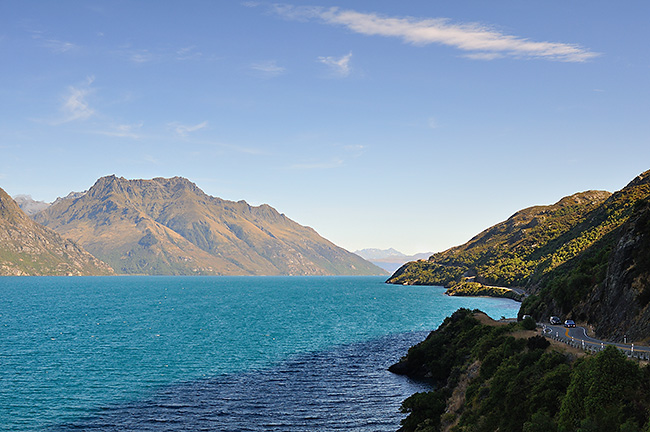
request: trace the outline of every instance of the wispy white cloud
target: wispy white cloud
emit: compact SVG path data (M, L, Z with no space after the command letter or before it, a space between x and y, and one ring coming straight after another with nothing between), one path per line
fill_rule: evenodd
M177 134L183 137L185 137L189 134L200 130L208 127L208 121L204 121L194 125L186 125L176 122L169 123L169 125L175 132Z
M46 38L43 31L35 30L31 30L32 39L36 40L38 44L42 47L47 49L55 54L60 54L68 52L75 50L79 48L76 44L69 42L56 39Z
M506 57L505 55L497 52L476 52L478 53L474 53L464 54L463 57L470 59L477 60L481 60L488 61L502 58Z
M95 110L90 105L88 98L94 91L91 86L94 81L94 77L88 77L84 83L74 86L69 86L62 102L60 110L63 114L62 118L49 122L53 125L57 125L80 120L86 120L95 114Z
M434 117L431 117L427 119L427 126L432 129L436 129L439 127L439 123L438 122Z
M251 65L251 69L259 73L263 74L267 76L277 76L286 73L286 68L279 66L275 60L270 60Z
M124 52L129 60L134 63L138 64L142 64L152 62L158 60L159 56L146 49L136 49L134 50L128 50Z
M330 8L284 5L274 5L273 10L279 15L288 19L305 21L318 20L326 24L342 26L356 33L372 36L380 36L397 38L409 44L420 45L438 44L452 47L467 53L466 57L474 59L491 60L502 57L537 59L571 62L584 62L600 55L576 44L553 42L535 42L523 37L505 34L489 26L477 23L455 23L447 18L388 17L373 13L365 13L334 7Z
M203 53L197 50L195 46L184 47L179 49L175 51L176 60L189 60L201 58L203 55Z
M354 144L352 145L347 145L343 146L343 148L346 152L348 157L356 158L360 157L365 153L367 146L359 144Z
M130 124L115 125L111 127L107 130L99 131L96 133L103 135L121 138L128 138L137 139L141 138L141 134L139 132L143 126L143 122L138 124Z
M350 145L347 145L343 146L344 149L348 151L358 152L359 151L365 150L366 146L361 144L354 144Z
M203 53L198 50L196 46L188 46L179 48L158 50L147 48L136 48L129 45L121 47L113 52L118 56L136 64L145 64L157 62L187 61L200 59L204 57Z
M328 66L334 74L341 77L348 77L351 71L350 61L352 57L352 53L351 52L341 57L319 57L318 61Z
M69 52L78 49L78 47L76 44L69 42L52 39L42 40L42 46L48 49L55 54L59 54Z

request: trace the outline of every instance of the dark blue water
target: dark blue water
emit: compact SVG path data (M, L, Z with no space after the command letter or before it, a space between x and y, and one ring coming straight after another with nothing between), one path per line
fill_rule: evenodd
M13 431L190 431L300 431L323 430L394 431L400 426L399 404L406 397L423 386L389 373L385 369L458 307L480 308L494 317L515 316L520 304L500 299L446 297L442 288L391 286L374 277L109 277L105 278L0 278L0 430Z

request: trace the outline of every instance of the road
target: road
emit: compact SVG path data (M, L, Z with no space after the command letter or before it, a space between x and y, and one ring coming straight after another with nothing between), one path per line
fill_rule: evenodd
M577 326L573 328L568 328L558 325L542 324L545 336L565 341L570 341L583 347L598 350L607 345L613 345L623 350L632 355L644 358L650 358L650 347L631 344L617 343L599 340L588 336L585 328Z

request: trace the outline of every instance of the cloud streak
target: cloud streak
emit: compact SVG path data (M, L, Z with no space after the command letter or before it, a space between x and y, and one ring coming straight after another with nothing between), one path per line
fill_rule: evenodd
M76 50L79 48L76 44L69 42L56 39L47 39L43 37L43 31L32 30L32 39L36 40L43 47L49 50L55 54L61 54Z
M251 65L251 69L266 76L278 76L283 74L286 72L286 68L279 66L275 60L270 60Z
M189 134L200 130L208 127L208 121L204 121L195 125L185 125L178 122L173 122L168 125L173 128L177 135L185 137Z
M73 86L69 86L66 94L63 98L62 104L59 110L63 113L63 117L57 120L50 122L54 126L72 122L85 120L95 115L95 111L90 105L88 98L94 91L91 87L95 77L89 77L84 84Z
M43 40L42 43L43 46L48 49L52 52L56 54L60 54L64 53L78 49L78 46L70 42L63 41L51 39Z
M521 37L504 34L488 26L477 23L455 23L445 18L435 18L425 19L410 17L388 17L373 13L364 13L351 10L344 10L337 7L328 8L285 5L274 5L273 10L279 15L288 19L305 21L316 20L329 25L342 26L355 33L371 36L379 36L397 38L408 44L422 46L434 44L452 47L464 52L466 57L479 60L491 60L504 57L528 59L540 59L569 62L584 62L600 55L576 44L552 42L537 42Z
M131 125L127 124L115 125L108 130L97 132L99 134L113 137L137 139L141 138L141 135L137 132L143 127L143 122L138 124Z
M352 57L352 52L346 55L339 58L328 56L330 57L319 57L318 61L326 65L331 69L333 73L341 77L348 77L351 71L350 61Z

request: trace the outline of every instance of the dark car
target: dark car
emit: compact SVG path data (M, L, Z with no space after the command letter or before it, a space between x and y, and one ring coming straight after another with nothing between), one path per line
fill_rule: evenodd
M574 321L572 320L566 320L564 324L564 326L568 328L572 327L576 327L576 325Z
M555 325L560 325L562 322L560 318L556 316L551 316L549 322L550 320L550 324Z

